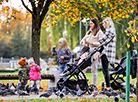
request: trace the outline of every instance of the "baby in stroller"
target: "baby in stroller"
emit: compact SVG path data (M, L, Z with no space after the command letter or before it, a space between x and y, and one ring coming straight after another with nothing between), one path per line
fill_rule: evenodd
M75 59L76 60L72 63L67 63L68 68L66 68L68 69L64 71L64 72L60 74L60 77L62 77L66 76L70 74L70 71L71 73L73 69L77 66L87 57L89 53L89 49L91 48L88 47L83 47L81 51L80 52L79 57ZM87 64L89 65L92 63Z

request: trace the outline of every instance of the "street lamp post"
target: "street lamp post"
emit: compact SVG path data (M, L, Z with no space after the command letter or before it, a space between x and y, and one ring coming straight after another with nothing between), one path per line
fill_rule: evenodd
M88 18L86 19L85 17L82 21L85 27L86 32L86 34L88 29L89 23L86 21L90 19Z
M81 19L80 17L79 26L79 37L80 49L81 47Z

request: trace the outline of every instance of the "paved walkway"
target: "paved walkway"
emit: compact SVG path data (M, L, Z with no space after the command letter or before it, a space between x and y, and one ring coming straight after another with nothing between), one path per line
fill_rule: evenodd
M0 101L1 99L5 100L9 100L13 99L11 100L25 99L38 99L41 94L46 93L44 92L40 92L39 95L33 94L35 93L30 94L30 96L22 96L24 97L20 96L20 97L17 95L10 95L4 96L0 96ZM109 98L107 96L103 95L100 94L95 97L93 97L93 96L88 94L87 96L86 94L80 97L85 98ZM70 94L69 94L64 97L64 98L68 97L72 99L79 97L76 95L74 96ZM53 93L49 98L55 99L56 98L61 98L59 97ZM41 97L40 99L45 99L45 97ZM109 97L112 98L113 98L113 96ZM48 99L48 98L47 97L47 99Z
M39 95L33 93L29 95L31 96L22 96L24 97L20 96L20 98L18 95L14 95L0 96L0 101L1 99L6 100L10 100L13 99L11 100L25 99L49 99L53 98L51 99L61 98L59 97L53 93L50 97L47 98L43 97L39 98L40 95L46 92L40 92ZM111 99L115 98L113 96L109 97L108 97L105 95L98 94L96 97L92 97L94 96L87 94L83 94L85 95L81 96L81 98L91 98L89 99L94 98L113 98ZM75 99L79 97L76 95L74 96L69 93L69 94L62 98L68 98L66 97L73 99ZM136 97L134 94L130 94L130 96L135 96Z

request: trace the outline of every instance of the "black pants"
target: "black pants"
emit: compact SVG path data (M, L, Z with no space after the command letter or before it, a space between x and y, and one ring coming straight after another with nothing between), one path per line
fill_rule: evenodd
M108 66L109 63L107 58L105 54L104 53L101 57L102 67L102 69L104 76L106 84L106 87L110 87L110 78Z

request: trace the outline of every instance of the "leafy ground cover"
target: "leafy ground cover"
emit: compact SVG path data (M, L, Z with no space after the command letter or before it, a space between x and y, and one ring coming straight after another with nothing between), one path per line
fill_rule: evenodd
M114 99L112 98L95 98L91 99L85 98L78 98L72 99L68 97L67 97L63 99L51 99L53 98L45 99L26 99L12 100L0 100L0 102L114 102ZM132 98L134 99L130 99L130 102L136 102L136 97ZM119 99L119 102L126 102L126 100Z
M46 99L27 99L23 100L25 99L13 100L0 100L0 102L50 102L48 101L53 102L114 102L114 99L112 98L94 98L90 99L84 98L74 98L76 99L72 98L66 97L63 99L54 99L50 98ZM104 83L104 79L102 71L98 71L98 80L97 85L98 91L101 91L101 85L103 81ZM45 91L45 93L48 89L48 80L41 80L40 85L40 87L44 88L43 89L39 91ZM17 84L20 82L17 80L0 80L0 83L4 83L4 84L8 83L12 84L11 83ZM91 84L92 78L92 74L90 73L86 73L87 80L88 78L89 80L89 84ZM134 96L131 100L130 98L130 102L136 102L136 96ZM17 72L13 72L15 73L0 73L1 74L17 74ZM130 83L132 81L134 81L134 86L136 82L136 80L134 79L130 79ZM120 99L120 101L118 102L125 102L125 100ZM30 80L28 83L29 86L30 82Z

